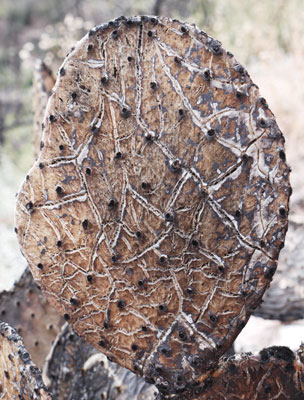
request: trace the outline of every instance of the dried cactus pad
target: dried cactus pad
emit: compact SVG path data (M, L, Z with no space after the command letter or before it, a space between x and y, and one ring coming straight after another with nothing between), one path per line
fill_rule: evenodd
M44 365L46 357L51 347L51 343L55 339L63 324L63 320L55 309L47 301L45 297L37 287L33 280L31 273L27 268L21 277L10 291L4 291L0 293L0 319L16 329L18 334L22 335L24 343L30 354L33 361L38 367L42 369Z
M161 17L136 17L127 20L122 18L97 27L86 35L72 50L62 65L45 114L42 151L20 190L17 206L17 224L19 241L35 279L54 305L72 325L75 331L118 363L142 375L164 391L175 391L202 379L229 347L259 302L272 277L287 228L288 202L290 193L289 172L285 159L284 139L270 110L246 71L220 43L192 25Z
M105 355L101 353L77 335L75 335L69 324L65 324L59 333L53 345L47 358L43 373L43 378L54 399L67 400L75 399L84 400L95 400L99 399L114 400L156 400L155 394L157 394L155 387L147 383L140 377L114 363L108 361Z
M22 338L17 333L14 328L3 322L0 322L0 398L10 400L18 399L27 400L51 400L51 396L47 392L43 383L40 370L32 362L29 354L23 344Z

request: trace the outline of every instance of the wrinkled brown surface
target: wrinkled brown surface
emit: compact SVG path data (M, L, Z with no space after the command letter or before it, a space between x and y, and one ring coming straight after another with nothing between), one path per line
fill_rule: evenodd
M28 400L51 400L51 396L47 392L43 384L40 370L32 363L30 355L24 346L22 339L13 328L4 322L0 322L0 398L6 400L13 400L17 399Z
M49 356L44 371L44 380L49 383L48 387L50 391L57 400L72 399L89 399L105 398L109 400L130 400L143 399L148 400L168 398L175 400L197 399L201 400L238 399L248 400L285 399L302 400L304 391L304 362L304 346L296 352L292 352L289 348L281 346L275 346L264 349L257 354L244 353L228 357L222 357L217 368L210 374L202 377L195 388L187 388L183 393L168 397L158 394L155 386L147 384L139 377L116 364L108 361L106 357L74 333L67 323L58 335ZM180 386L184 383L182 374L178 379Z
M194 391L194 395L187 396L186 392L184 398L204 400L261 400L272 399L283 400L287 399L294 400L302 400L304 397L304 371L303 346L296 353L292 352L289 348L281 346L275 346L264 349L255 355L249 353L237 355L226 360L224 358L220 360L219 368L210 376ZM176 397L176 399L183 399L183 397Z
M58 335L51 350L43 372L44 381L48 383L48 389L56 400L66 400L70 399L85 400L105 399L110 400L141 400L139 399L151 400L155 399L154 393L157 394L156 388L128 370L116 364L111 362L101 353L95 348L74 333L70 326L66 324Z
M55 78L51 70L44 62L38 61L35 67L33 78L33 108L34 112L33 123L33 140L34 154L36 158L39 154L42 135L42 123L48 99L51 94L52 89L55 83Z
M72 324L75 331L119 364L141 374L166 393L182 389L177 377L182 373L186 385L195 384L229 347L259 302L275 270L277 258L286 233L290 189L288 168L285 161L284 139L271 112L242 66L213 39L193 26L164 18L139 18L117 21L95 28L79 42L64 62L47 108L42 152L20 190L17 208L18 237L35 279L52 303Z
M50 306L45 297L34 282L29 269L26 269L19 281L15 283L14 287L9 291L4 291L0 293L0 316L1 320L13 326L22 337L26 347L30 353L33 361L38 367L42 369L44 365L46 356L51 348L51 343L55 338L58 333L63 322L62 318L54 307Z

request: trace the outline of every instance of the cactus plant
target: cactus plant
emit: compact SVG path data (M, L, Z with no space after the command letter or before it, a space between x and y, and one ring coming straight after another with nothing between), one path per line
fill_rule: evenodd
M60 69L53 93L48 102L39 157L20 189L17 204L17 228L20 245L35 279L49 300L79 335L122 366L130 369L156 385L164 395L174 396L178 391L190 397L209 388L214 376L226 366L222 358L259 303L274 274L287 229L288 203L291 192L284 148L284 139L266 102L244 68L220 43L192 25L162 17L138 17L126 19L122 17L93 29L73 48ZM256 358L244 358L244 364L254 363ZM298 383L294 381L295 392L301 390Z
M17 333L22 336L25 346L31 355L33 362L41 369L43 368L46 356L48 353L52 342L57 336L64 321L53 307L52 308L41 291L34 282L28 267L21 277L19 281L15 283L14 287L8 291L4 291L0 293L0 319L16 329Z
M24 346L22 338L17 334L16 330L6 323L0 321L0 395L2 399L42 400L51 400L51 396L47 392L43 383L40 371L32 361L30 355Z

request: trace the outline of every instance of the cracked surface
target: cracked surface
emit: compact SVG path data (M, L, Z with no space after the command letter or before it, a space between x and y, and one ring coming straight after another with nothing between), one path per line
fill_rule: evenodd
M4 322L0 322L0 399L8 399L13 400L17 399L32 400L51 400L51 396L47 392L42 381L41 372L32 362L29 354L23 344L22 338L17 333L14 329Z
M285 238L290 190L289 173L285 158L283 137L267 104L243 67L216 41L194 26L166 18L136 17L128 20L119 19L95 28L78 43L64 61L46 112L43 136L44 148L19 191L16 220L20 245L35 278L50 301L72 325L75 331L119 364L142 375L165 393L185 390L216 365L219 358L230 346L258 304L275 271L277 258ZM182 373L185 379L181 384L177 377Z
M244 400L287 399L299 400L303 399L304 382L303 383L304 369L303 358L304 344L295 353L287 347L277 346L266 348L257 353L244 353L228 357L221 357L217 369L208 376L201 378L201 384L191 390L187 390L183 393L167 397L157 393L154 385L147 384L142 379L116 364L109 362L105 356L73 333L71 328L67 323L62 329L55 341L47 360L44 370L43 378L45 382L49 382L48 388L54 398L62 400L76 397L80 399L95 399L104 396L111 400L144 399L148 400L169 398L175 400L199 399L201 400L240 399ZM181 374L178 379L180 384L183 378Z
M303 399L304 388L303 379L304 374L303 353L303 344L298 351L294 352L287 347L281 346L275 346L263 349L258 353L243 353L228 358L222 357L216 371L204 380L203 384L199 386L191 393L183 393L182 397L178 396L170 398L176 400L180 399L221 400L264 400L268 399L287 400L285 399L299 400Z

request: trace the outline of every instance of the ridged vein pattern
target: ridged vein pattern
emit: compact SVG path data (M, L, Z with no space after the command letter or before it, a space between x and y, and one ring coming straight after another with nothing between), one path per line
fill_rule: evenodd
M142 375L165 392L180 390L197 383L205 373L215 367L218 359L230 346L259 302L272 277L287 228L288 202L290 193L289 172L285 159L284 139L267 104L245 70L221 44L193 26L166 18L136 17L127 20L122 18L97 27L91 31L73 48L60 69L54 90L47 107L40 155L23 184L17 201L17 225L19 241L35 279L52 303L72 325L76 332L118 363Z

